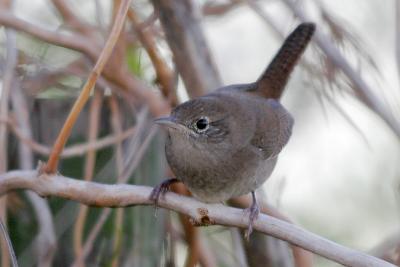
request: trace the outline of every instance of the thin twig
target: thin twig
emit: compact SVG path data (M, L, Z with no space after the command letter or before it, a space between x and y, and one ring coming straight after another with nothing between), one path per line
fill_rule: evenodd
M95 38L93 29L94 28L89 25L85 23L78 18L65 0L52 0L53 3L62 16L65 22L66 23L72 28L76 30L85 36L88 36L92 38Z
M201 253L200 250L204 250L203 249L200 243L200 236L199 229L197 228L190 222L188 217L183 214L179 214L179 218L185 234L185 239L187 243L188 247L188 251L187 256L185 260L185 267L190 267L194 266L199 262ZM190 193L185 186L181 183L176 183L171 186L171 191L175 192L182 195L190 196ZM168 171L170 175L167 175L167 177L171 177L171 170L169 169Z
M6 67L3 78L3 84L2 89L0 93L0 118L7 118L9 111L9 101L11 89L13 85L15 66L16 68L17 60L16 36L13 30L6 30L6 53L7 51ZM6 172L8 168L8 139L7 124L0 124L0 173ZM8 253L7 245L2 239L1 244L1 251L3 256L1 260L2 266L9 266L10 259ZM5 197L0 198L0 219L5 222L7 221L6 219L7 215L6 208L7 199L5 195Z
M151 132L146 135L146 139L142 142L142 137L144 133L147 129L148 121L148 108L143 108L137 113L136 118L136 125L135 123L136 131L135 136L130 140L126 146L127 147L126 152L127 152L124 158L124 169L121 175L122 176L118 178L121 183L127 183L133 172L136 168L142 157L147 148L148 144L146 143L148 138L150 143L152 136Z
M89 116L88 139L89 144L95 141L97 138L99 130L100 118L103 96L103 92L96 89L93 100L90 107ZM88 210L88 206L80 205L78 214L76 222L74 228L74 240L73 245L75 254L75 258L81 258L80 256L83 252L82 243L84 228ZM96 150L88 150L85 160L84 175L84 181L91 181L94 173L96 160ZM84 262L78 262L79 266L84 266Z
M88 38L76 33L72 36L59 33L43 29L20 19L0 9L0 25L3 25L31 35L44 41L52 44L61 46L81 52L94 61L99 57L99 45L89 38ZM132 95L148 104L151 112L154 116L159 116L167 114L170 112L170 106L162 96L156 93L147 85L137 78L132 75L129 71L126 65L121 62L117 65L113 60L103 71L104 77L111 83L123 89L123 93Z
M120 182L122 183L126 183L131 176L134 171L137 167L144 155L147 150L147 149L157 132L157 130L154 126L149 132L143 142L140 146L135 152L134 156L132 160L128 161L121 176ZM138 138L140 138L139 135Z
M84 155L87 151L92 150L100 150L106 147L113 145L118 142L121 142L126 139L132 136L136 131L136 126L132 126L120 134L118 135L114 134L98 139L94 142L90 143L77 144L66 147L63 151L60 156L63 158L68 158L73 157L80 156ZM39 143L34 140L30 137L25 134L13 121L9 120L0 120L0 124L5 123L9 124L11 130L15 135L22 142L31 148L35 152L41 155L47 156L51 153L51 148L45 145Z
M157 48L154 36L149 31L145 31L136 13L133 8L130 8L128 12L128 18L132 21L135 31L138 36L140 41L147 52L155 70L157 77L157 79L161 86L161 91L166 98L170 101L172 106L176 106L178 103L176 92L174 87L175 81L175 75L167 64L163 59L158 48Z
M56 241L55 230L52 215L47 200L43 199L33 192L27 190L26 194L32 205L38 225L38 232L35 238L27 248L33 250L33 247L37 253L37 265L43 267L51 267L56 248ZM24 135L30 138L32 137L32 132L30 124L28 106L27 102L19 85L18 82L14 87L11 96L11 100L16 122L18 124L21 131ZM21 169L28 170L34 168L34 158L32 150L29 146L22 142L18 142L18 154L19 158L18 162Z
M110 185L84 181L59 175L51 175L32 170L30 171L13 171L0 175L0 196L12 190L27 189L32 190L44 197L56 196L80 202L83 204L102 207L125 207L135 205L154 205L149 198L152 188L145 186L122 184ZM326 239L294 225L266 215L261 214L254 223L254 229L310 251L341 264L352 267L395 267L394 265L356 250L348 248ZM194 222L200 225L211 224L239 227L245 229L248 225L248 217L243 215L243 210L225 206L221 204L208 204L200 202L194 199L169 192L159 202L159 206L190 216Z
M79 266L86 258L91 251L93 244L101 229L105 222L111 214L110 209L103 209L100 215L98 220L90 232L88 237L83 246L82 253L75 260L72 266ZM148 143L146 140L152 140L154 134L149 133L145 140L136 153L134 148L132 152L134 153L133 162L127 162L125 167L122 164L123 169L127 169L132 172L134 171L137 166L136 162L139 162L143 155L143 150L147 149ZM136 124L134 128L144 128L142 124L146 121L147 112L145 111L139 115L141 115ZM121 173L117 179L117 183L126 183L129 177ZM116 107L116 102L110 105L112 113L117 112L114 110ZM135 139L138 140L140 139L140 134L141 130L136 131ZM114 128L116 123L114 120L117 118L113 116L112 122ZM118 159L117 166L122 163ZM111 102L113 97L109 100ZM121 158L122 161L122 155Z
M102 212L96 224L95 225L91 230L87 239L83 247L83 248L82 252L78 258L77 257L71 266L72 267L77 267L81 266L81 264L86 258L92 249L95 240L103 226L111 212L111 209L107 208L108 209L104 209L104 212Z
M119 264L119 257L121 252L122 236L123 227L124 209L118 209L116 212L114 226L114 232L113 253L113 257L111 265L113 267L117 267ZM111 95L109 103L111 112L111 119L113 132L118 135L121 134L122 130L121 114L119 108L117 99L115 95ZM117 183L121 183L121 179L124 166L123 161L123 154L121 142L117 142L115 145L115 157L116 169Z
M207 1L202 7L202 14L208 16L219 16L224 15L229 12L243 4L244 0L231 0L225 3L216 3L216 1Z
M18 18L10 13L6 11L0 9L0 24L31 35L36 37L42 40L56 45L75 50L79 51L89 56L93 59L95 59L98 53L98 47L92 43L90 39L80 34L76 33L72 36L48 30L43 29L35 25Z
M59 157L71 132L73 126L90 95L90 93L110 56L113 49L117 41L124 24L126 16L131 0L123 0L121 4L109 37L101 53L97 62L89 76L87 81L81 92L70 113L54 145L48 161L43 170L48 173L53 173L57 170Z
M162 23L166 38L173 54L173 59L185 85L188 94L191 98L203 95L208 91L215 89L221 86L221 81L211 55L196 12L196 8L192 1L156 0L152 0L154 7L159 13L160 22Z

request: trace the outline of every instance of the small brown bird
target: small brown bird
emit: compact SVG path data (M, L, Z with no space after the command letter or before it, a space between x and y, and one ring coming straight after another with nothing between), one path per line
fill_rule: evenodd
M265 71L255 83L232 85L220 88L212 93L186 102L176 107L168 117L159 118L155 122L167 127L166 155L168 163L177 178L169 179L153 189L151 196L157 206L159 197L166 191L171 183L182 181L194 197L204 202L213 203L225 201L231 198L243 195L251 192L253 200L252 204L247 210L249 214L249 224L246 234L247 238L251 233L253 223L259 213L259 209L256 199L255 190L262 185L271 174L277 161L277 157L290 138L293 124L293 119L286 109L278 102L292 70L309 42L315 30L315 25L311 23L302 23L288 37L279 51Z

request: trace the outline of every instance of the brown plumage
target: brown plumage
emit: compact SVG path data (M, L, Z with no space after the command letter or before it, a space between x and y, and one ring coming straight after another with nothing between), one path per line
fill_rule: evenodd
M259 92L266 98L280 99L289 77L315 31L315 24L311 23L303 23L298 26L286 39L284 43L265 71L256 82L255 91Z
M153 190L151 197L157 204L157 200L171 182L182 181L193 195L201 201L215 203L252 192L253 203L249 209L249 228L246 235L251 234L253 222L258 215L259 211L254 192L271 175L279 154L290 138L294 119L278 101L287 82L289 76L308 43L315 29L315 25L311 23L304 23L297 27L293 33L287 38L282 47L266 70L255 83L228 86L220 88L210 94L183 103L175 108L170 116L159 119L155 122L167 126L168 134L166 145L166 156L169 164L176 177L172 180L165 182Z

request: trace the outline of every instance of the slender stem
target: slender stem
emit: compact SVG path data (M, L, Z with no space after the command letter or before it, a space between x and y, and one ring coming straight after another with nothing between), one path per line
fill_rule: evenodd
M113 49L117 41L123 27L125 19L131 0L123 0L118 11L118 13L110 34L97 62L89 76L87 81L73 107L61 131L58 136L48 161L43 170L47 173L55 173L57 169L60 155L70 135L72 129L80 113L87 101L90 95L90 93L110 56Z
M160 90L163 94L170 102L172 106L176 106L178 103L178 101L175 89L175 79L174 74L163 58L156 44L155 38L150 31L145 31L134 9L132 7L128 12L128 16L132 23L135 31L141 43L148 54L156 73L158 82L161 86Z
M52 266L52 262L56 251L56 237L52 214L46 199L43 199L33 192L29 191L25 193L32 206L38 226L38 231L34 239L30 243L25 250L31 251L31 252L35 250L35 254L37 257L37 265L43 267L48 267ZM17 83L11 94L11 100L16 123L24 135L30 138L32 137L32 131L30 121L30 116L28 108L27 100L19 83ZM34 157L33 152L30 146L23 142L18 142L18 162L21 169L29 170L34 168ZM22 258L24 257L20 254Z
M6 29L6 37L7 55L5 67L5 71L3 79L3 84L2 88L0 92L0 118L7 118L9 111L9 103L11 88L13 87L14 79L14 73L17 62L16 36L13 30ZM6 172L8 168L8 133L6 124L0 124L0 173ZM2 239L1 242L1 252L2 256L1 261L2 266L9 266L9 260L10 260L8 252L7 245ZM7 218L6 206L7 202L7 197L5 196L0 198L0 219L5 222L7 222L6 218Z
M67 158L84 155L87 151L92 150L99 150L104 148L108 146L114 145L115 143L120 142L130 137L136 133L136 126L132 126L118 135L114 134L101 138L100 138L95 141L90 143L88 142L80 144L76 144L65 148L59 157ZM42 155L49 155L51 151L51 148L42 144L38 143L29 136L25 134L23 130L18 127L13 121L9 120L1 121L0 119L0 123L7 123L10 125L10 129L20 141L31 148L35 152Z
M114 226L113 258L110 266L115 267L119 266L119 259L121 251L123 229L124 209L117 209L115 217ZM121 113L118 105L118 101L115 95L112 95L109 102L111 113L111 119L113 131L116 134L120 134L122 131ZM121 183L122 174L124 166L123 161L123 156L122 145L120 141L115 144L115 157L116 169L117 183Z
M44 41L60 46L72 49L84 53L94 59L97 54L97 46L93 46L93 44L90 39L82 35L83 34L75 33L73 36L59 33L52 31L43 29L35 25L20 19L15 16L4 10L0 9L0 24L31 35L36 37Z
M101 111L103 95L102 91L96 91L90 109L89 113L88 142L91 143L95 141L97 137L99 130L99 120ZM85 223L87 215L88 210L87 206L80 205L78 214L76 222L74 228L74 239L73 244L74 246L75 258L80 258L80 256L83 252L82 242ZM85 161L84 172L84 181L92 181L96 160L96 150L91 149L87 152ZM84 262L79 262L79 266L84 266Z
M104 209L104 212L102 212L94 227L92 228L86 241L83 247L82 253L75 260L71 266L74 267L80 267L82 263L85 260L89 253L92 249L94 242L99 233L111 212L111 209L107 208L109 209Z

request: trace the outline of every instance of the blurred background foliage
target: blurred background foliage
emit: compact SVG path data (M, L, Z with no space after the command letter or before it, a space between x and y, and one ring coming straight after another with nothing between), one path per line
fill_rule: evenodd
M164 155L164 135L151 126L153 117L159 115L137 87L139 79L154 96L160 96L171 107L191 96L214 89L210 85L253 82L265 67L287 34L302 20L315 21L321 34L321 41L312 44L293 75L282 101L297 120L293 136L283 153L273 175L265 186L264 200L306 229L345 245L371 253L400 265L400 210L399 205L400 175L400 137L399 48L399 1L325 1L321 0L281 1L202 0L186 1L133 1L124 32L113 56L115 61L97 84L95 90L102 93L93 96L81 114L66 147L75 146L79 152L62 160L59 170L63 175L80 179L86 176L103 183L124 182L154 186L169 175ZM7 195L7 223L20 266L72 266L83 249L73 240L81 238L90 248L85 261L75 266L195 266L196 262L201 266L300 266L287 246L275 240L255 237L254 244L260 251L246 249L239 231L217 226L200 229L186 226L187 219L165 210L158 210L156 219L153 207L130 207L122 209L89 208L81 235L76 233L80 204L57 198L44 199L51 215L50 224L54 229L46 228L47 235L40 232L42 224L37 218L46 216L36 209L30 196L22 192L14 192ZM0 25L10 26L0 28L0 50L1 98L5 97L5 84L10 49L17 51L17 62L13 68L13 81L8 102L8 118L1 118L0 125L8 129L8 140L1 149L6 151L7 167L1 171L23 168L21 146L26 146L34 152L28 163L34 169L39 160L45 161L48 148L52 146L94 62L91 55L70 47L55 45L17 26L18 19L28 22L36 28L70 37L73 42L86 37L88 49L94 51L104 45L118 1L101 0L85 1L16 0L0 2ZM169 48L181 44L185 38L198 42L193 58L187 56L187 65L204 60L204 54L210 57L209 68L202 66L192 75L202 80L199 90L188 84L176 53L186 54L185 46L178 52ZM90 161L89 150L75 145L89 143L88 134L98 120L96 139L104 139L134 127L130 134L95 150L95 158ZM173 18L181 16L193 23L181 23L182 28L168 29L175 32L176 40L169 40L164 31L173 25L159 19L168 6L175 12L167 13ZM18 134L24 121L17 117L26 113L28 133ZM314 266L332 266L336 264L317 257ZM372 100L368 103L361 93L371 89ZM94 162L91 175L85 174L90 163ZM184 6L185 15L179 14L178 6ZM14 32L17 39L13 45L11 36ZM2 254L2 266L8 266ZM324 46L323 39L333 47ZM19 94L24 100L14 100ZM336 58L340 55L346 64ZM384 106L383 112L375 107ZM366 87L360 87L359 79Z

